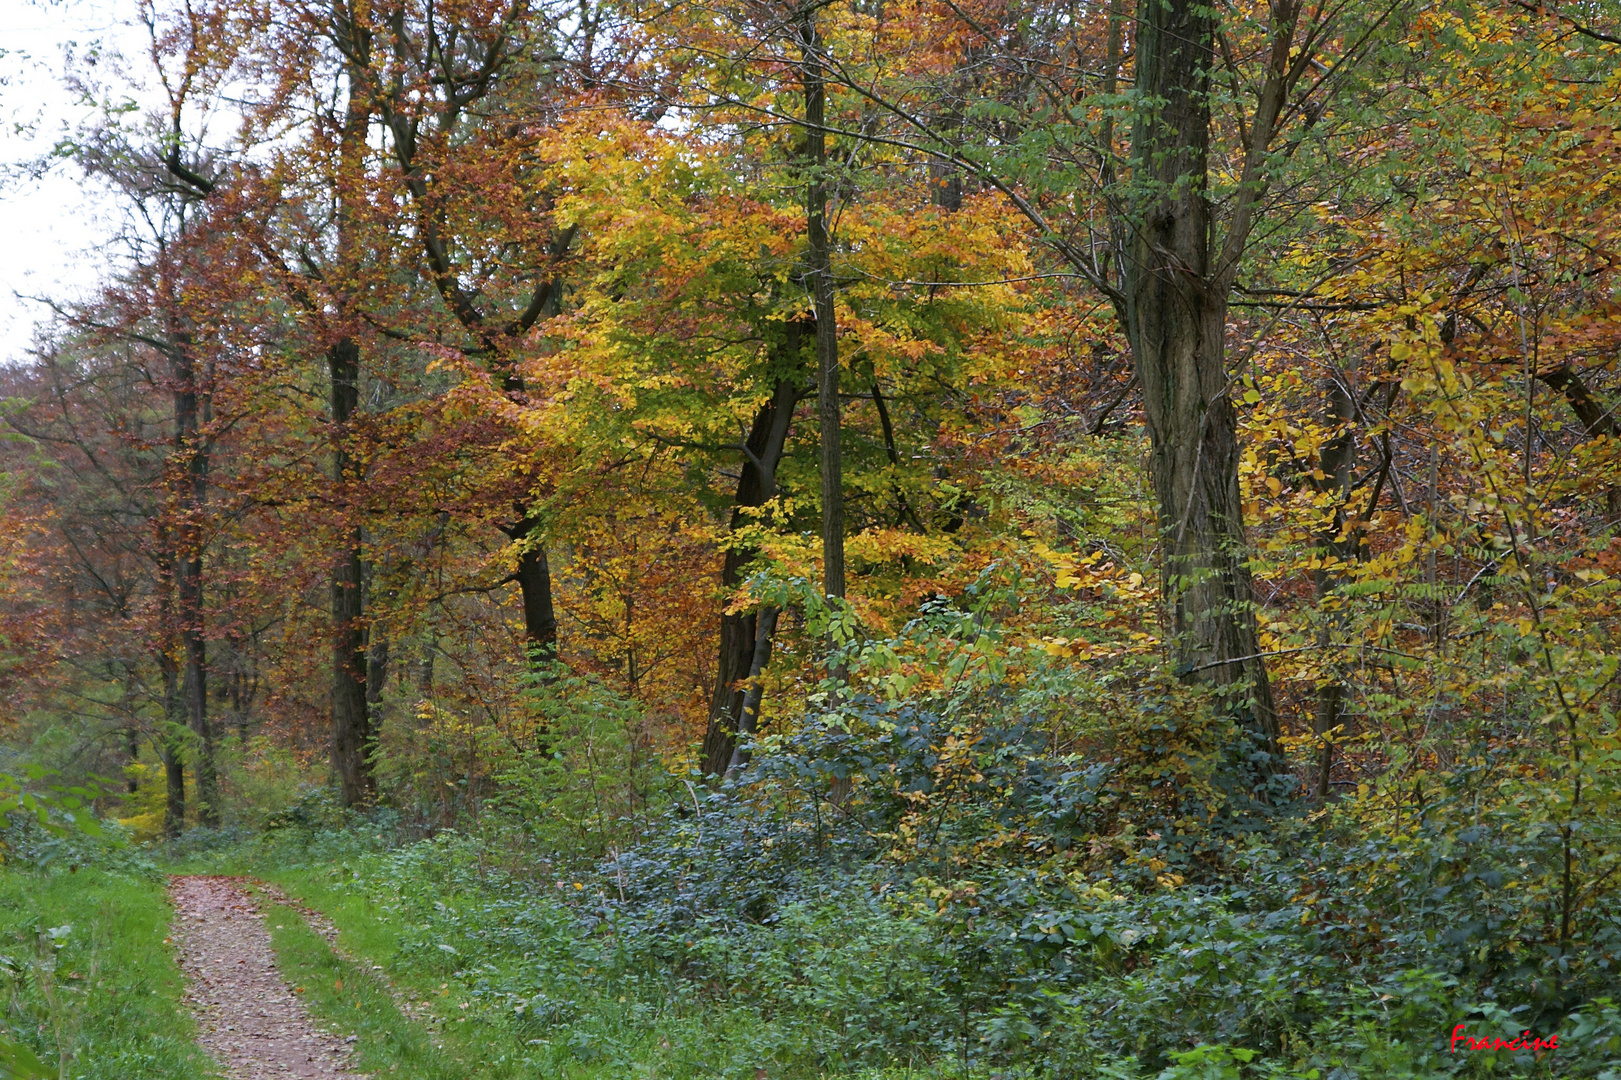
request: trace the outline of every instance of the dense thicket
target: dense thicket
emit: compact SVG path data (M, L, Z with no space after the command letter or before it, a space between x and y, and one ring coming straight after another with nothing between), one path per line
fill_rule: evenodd
M75 143L87 176L125 198L129 251L93 302L66 308L4 377L0 589L6 760L121 778L96 804L144 840L225 826L287 834L368 816L364 835L426 844L373 856L357 886L510 981L501 992L595 1032L559 1001L618 989L745 1011L792 1069L914 1068L1069 1076L1242 1075L1604 1075L1618 1057L1618 746L1621 301L1617 18L1611 9L1431 3L1032 5L1007 0L663 5L475 0L223 0L146 9L162 112L112 111ZM1561 1052L1456 1053L1445 1043L1455 1025L1583 1034ZM564 948L575 967L527 962Z

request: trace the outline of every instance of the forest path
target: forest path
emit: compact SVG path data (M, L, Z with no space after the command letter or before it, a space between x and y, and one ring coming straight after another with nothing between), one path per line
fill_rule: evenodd
M243 889L244 879L219 876L175 876L170 879L170 896L177 913L173 937L180 951L180 964L188 979L187 1000L199 1024L199 1041L232 1080L363 1080L362 1074L346 1069L349 1049L343 1040L318 1028L302 1002L277 970L269 933L255 900Z

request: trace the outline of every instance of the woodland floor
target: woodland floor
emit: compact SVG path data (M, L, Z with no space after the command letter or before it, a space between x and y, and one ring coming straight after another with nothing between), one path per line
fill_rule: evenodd
M245 879L216 876L177 876L171 879L170 895L176 910L174 937L189 984L186 999L195 1016L201 1044L231 1080L362 1080L362 1074L348 1070L349 1048L343 1040L318 1028L296 992L277 971L270 935L257 902L244 888Z

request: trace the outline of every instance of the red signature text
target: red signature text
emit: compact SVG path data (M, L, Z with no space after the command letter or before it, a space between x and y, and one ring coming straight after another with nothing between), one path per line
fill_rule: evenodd
M1464 1033L1464 1023L1459 1023L1453 1030L1449 1050L1456 1054L1460 1041L1466 1050L1503 1050L1518 1051L1529 1050L1538 1051L1558 1049L1557 1034L1551 1035L1546 1038L1532 1036L1530 1031L1525 1031L1522 1036L1511 1039L1505 1039L1499 1036L1485 1036L1477 1038Z

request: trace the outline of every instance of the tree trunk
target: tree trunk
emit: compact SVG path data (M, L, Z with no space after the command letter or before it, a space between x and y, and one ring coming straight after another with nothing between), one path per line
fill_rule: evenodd
M371 628L366 676L366 696L368 721L371 740L375 744L381 733L382 725L383 698L386 687L390 657L390 642L386 631L381 626L375 625Z
M124 730L128 758L127 767L130 771L126 778L126 794L133 795L139 790L139 783L133 771L133 767L139 763L140 742L138 729L133 726Z
M826 224L827 194L827 159L825 129L826 79L820 56L822 45L812 12L805 14L800 23L805 109L806 160L809 173L807 188L807 276L815 312L822 500L822 538L824 561L824 594L842 599L845 594L845 548L840 435L841 415L839 396L840 373L830 247Z
M366 804L374 794L369 758L372 747L367 698L367 636L364 618L364 572L361 529L358 524L346 521L342 528L343 545L337 556L331 579L331 608L333 641L331 718L333 771L339 783L342 803L345 807ZM329 345L328 356L334 445L332 478L335 491L342 492L350 477L351 461L346 442L350 421L358 407L359 347L351 337L344 337Z
M418 654L416 676L416 691L419 698L426 699L432 694L434 683L434 676L436 641L430 629L423 641Z
M892 467L898 471L902 463L896 440L894 428L877 376L874 372L871 396L878 414L887 457ZM919 516L911 506L897 477L891 484L891 491L896 501L896 527L909 522L920 535L927 535L927 529Z
M355 517L355 500L348 496L348 485L358 480L349 451L352 420L359 407L360 345L347 331L329 343L327 350L333 446L332 489L342 517L342 548L337 554L331 581L331 608L333 629L332 762L344 807L368 804L375 794L371 763L374 740L369 717L367 686L367 627L365 621L365 574L362 524ZM348 184L353 184L362 173L371 110L358 90L359 79L352 67L347 70L348 90L339 149L340 182L337 211L337 265L344 278L354 272L357 254ZM337 296L339 318L347 316L348 299L340 292Z
M166 838L175 839L184 831L185 808L185 786L183 757L171 736L159 741L159 754L165 770L166 797L164 820L164 834Z
M173 529L175 590L182 661L180 692L181 713L196 737L196 775L199 825L215 828L219 823L219 803L211 727L208 714L203 571L203 541L201 517L206 504L209 455L199 428L199 395L190 339L184 332L172 333L172 361L175 474L173 480L177 523Z
M724 775L733 759L737 727L743 716L746 691L743 680L748 679L756 651L757 615L753 612L727 612L722 617L717 675L702 754L702 769L706 775ZM795 382L780 378L771 399L758 409L747 440L730 527L735 531L748 520L743 509L762 506L776 495L775 473L783 455L797 397ZM755 552L735 546L726 551L721 582L730 595L742 582L741 571L754 557ZM798 355L798 325L788 324L787 355Z
M177 730L181 713L179 698L179 669L171 660L159 658L164 688L164 726L156 744L160 759L164 767L166 791L164 822L164 835L171 839L178 837L184 830L185 808L184 757L182 737Z
M529 539L540 524L535 518L526 518L504 530L509 538L520 545L518 562L515 575L521 594L524 617L527 654L532 665L543 671L558 660L558 626L553 597L553 585L546 548L540 541Z
M1339 434L1322 447L1318 466L1325 479L1315 482L1318 489L1334 491L1338 508L1319 538L1320 554L1330 558L1352 558L1358 547L1358 538L1344 536L1346 520L1342 504L1349 493L1356 443L1351 428L1355 414L1355 405L1348 390L1338 377L1331 377L1327 387L1330 408L1328 420L1339 427ZM1318 688L1314 731L1325 738L1342 723L1345 687L1338 677L1325 680ZM1326 800L1330 794L1333 762L1333 743L1325 742L1320 751L1316 789L1318 800ZM1337 589L1341 576L1338 572L1319 568L1314 574L1314 587L1320 605ZM1318 643L1324 650L1324 668L1333 668L1334 658L1326 651L1333 644L1329 613L1321 610Z
M1152 479L1158 503L1167 601L1171 609L1177 669L1187 680L1214 685L1278 762L1278 724L1259 646L1238 479L1238 446L1224 357L1227 291L1211 262L1211 213L1206 190L1210 113L1208 100L1213 38L1212 9L1197 0L1140 0L1138 21L1136 91L1142 101L1132 131L1133 180L1138 192L1125 272L1127 327L1135 357L1152 446Z
M763 673L770 660L773 636L779 609L767 606L759 611L756 621L756 630L748 676L748 680L738 726L738 736L752 736L757 731L759 714L763 696ZM727 774L733 773L745 767L750 759L749 753L739 739L727 767Z

